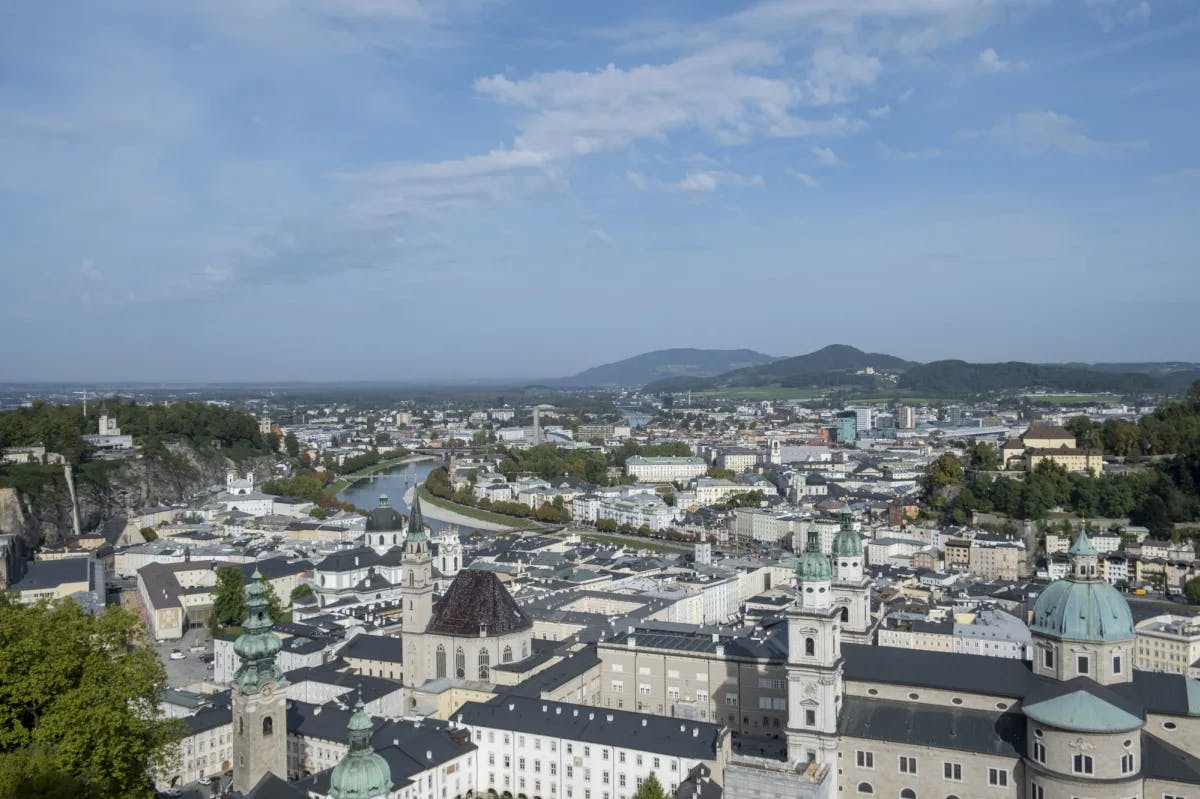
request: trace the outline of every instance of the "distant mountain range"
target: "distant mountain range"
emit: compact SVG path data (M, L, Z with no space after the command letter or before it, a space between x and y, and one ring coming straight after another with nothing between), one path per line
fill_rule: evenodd
M573 376L550 381L546 384L561 387L639 387L655 381L682 377L705 378L748 367L752 367L774 361L776 357L747 349L725 350L677 348L652 351L615 362L594 367Z
M1200 364L1184 362L1069 364L1036 364L1023 362L971 363L960 360L944 360L921 364L883 353L869 353L845 344L833 344L803 355L778 359L750 350L709 350L687 349L660 350L591 369L553 383L562 387L642 387L645 391L662 393L748 387L817 387L852 386L867 389L897 388L920 395L951 396L1023 389L1074 392L1110 392L1122 394L1182 391L1200 376ZM892 376L892 381L882 377L883 372Z

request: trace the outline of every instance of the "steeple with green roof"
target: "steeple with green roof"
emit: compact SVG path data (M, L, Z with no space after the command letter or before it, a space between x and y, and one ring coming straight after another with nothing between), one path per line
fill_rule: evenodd
M347 726L349 747L346 755L334 768L331 776L329 795L330 799L380 799L387 796L393 786L389 763L370 746L374 723L365 711L360 692Z
M413 501L410 510L405 545L406 551L414 554L419 551L427 549L428 541L422 515L419 496L414 493Z
M263 686L272 683L283 685L287 683L275 659L282 646L280 639L272 632L273 622L270 615L269 589L260 572L256 568L245 590L246 619L243 623L243 632L234 642L234 651L242 661L234 677L234 684L245 694L257 693Z

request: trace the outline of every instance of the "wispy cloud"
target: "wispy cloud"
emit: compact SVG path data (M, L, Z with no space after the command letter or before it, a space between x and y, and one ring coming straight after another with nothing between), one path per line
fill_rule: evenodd
M991 75L1013 72L1026 71L1030 64L1026 61L1006 61L1000 58L996 50L992 48L987 48L979 53L975 66L975 71L980 74Z
M819 188L821 183L809 174L798 170L789 170L788 174L795 179L804 185L809 188Z
M764 184L764 179L758 175L745 175L723 171L710 170L690 173L675 185L677 189L687 192L713 192L722 187L741 188L761 188Z
M1085 6L1089 11L1091 17L1104 31L1110 31L1118 27L1143 25L1149 21L1152 11L1150 3L1146 0L1085 0Z
M942 157L945 153L939 148L925 148L913 150L903 150L880 142L876 149L879 155L885 159L897 161L915 161L930 160Z
M1057 152L1080 156L1087 155L1106 155L1138 145L1130 143L1101 141L1091 138L1080 130L1076 120L1064 114L1048 110L1023 112L1002 118L991 128L986 130L966 131L960 134L963 138L990 141L1010 149L1023 156L1034 156Z
M820 165L831 167L841 166L845 163L831 148L815 145L810 149Z

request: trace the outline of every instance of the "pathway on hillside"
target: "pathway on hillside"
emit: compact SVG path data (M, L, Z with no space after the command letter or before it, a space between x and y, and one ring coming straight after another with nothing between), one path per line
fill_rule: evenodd
M474 518L443 507L430 502L423 502L421 509L422 514L431 519L458 526L462 529L471 529L500 532L509 531L516 527L521 525L521 520L514 519L514 524L506 525ZM407 505L411 507L416 486L410 488L405 492L404 499Z

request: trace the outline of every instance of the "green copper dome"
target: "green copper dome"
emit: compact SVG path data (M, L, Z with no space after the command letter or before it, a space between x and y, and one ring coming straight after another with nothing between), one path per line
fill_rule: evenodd
M329 799L379 799L386 796L393 786L389 764L385 759L373 751L370 741L373 730L371 718L365 711L360 695L348 724L349 749L347 754L334 768L331 777Z
M241 662L233 680L243 693L255 693L268 683L286 684L282 673L275 661L275 657L282 648L281 640L271 631L273 624L269 610L269 590L260 572L256 569L245 589L246 618L243 624L243 632L234 642L234 649Z
M861 557L863 553L861 537L852 527L852 516L847 512L842 519L841 528L834 538L832 545L832 553L834 557Z
M1113 586L1098 577L1095 561L1098 555L1082 531L1070 550L1074 570L1070 577L1052 582L1040 595L1035 605L1030 629L1032 633L1059 639L1078 641L1104 642L1130 640L1134 639L1134 625L1128 603Z
M832 577L832 570L830 560L820 552L820 534L815 525L809 528L807 536L807 544L804 554L797 560L796 575L799 582L813 582L830 581Z

